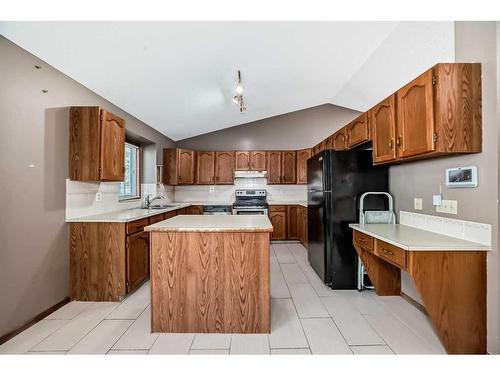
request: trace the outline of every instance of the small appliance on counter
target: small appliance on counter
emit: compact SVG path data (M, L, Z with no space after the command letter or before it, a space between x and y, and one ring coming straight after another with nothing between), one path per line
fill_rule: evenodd
M232 213L232 207L229 205L204 205L203 208L203 215L231 215Z
M356 289L358 264L356 252L352 244L352 231L347 225L359 222L357 205L360 195L368 191L388 191L388 168L384 166L373 166L371 150L336 151L330 150L324 150L307 161L308 197L308 260L312 267L325 284L334 289ZM366 209L385 207L380 196L373 196L365 201Z
M267 191L264 189L248 189L244 190L235 190L235 201L233 204L233 215L268 215Z

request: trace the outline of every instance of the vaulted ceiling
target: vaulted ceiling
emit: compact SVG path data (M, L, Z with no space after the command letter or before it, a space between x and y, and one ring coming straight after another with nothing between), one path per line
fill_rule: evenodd
M364 111L434 63L454 60L454 26L452 22L2 22L0 26L0 33L20 46L172 139L176 140L326 103L330 103ZM239 68L242 74L247 112L242 115L232 100L236 83L236 72Z

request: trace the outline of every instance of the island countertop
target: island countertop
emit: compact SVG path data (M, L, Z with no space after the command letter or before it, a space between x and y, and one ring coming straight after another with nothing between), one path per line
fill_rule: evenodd
M481 244L416 228L399 224L394 225L388 224L366 224L362 226L359 224L349 224L350 228L391 244L408 251L489 251L492 247Z
M267 215L179 215L174 217L143 228L148 232L273 232L273 227Z

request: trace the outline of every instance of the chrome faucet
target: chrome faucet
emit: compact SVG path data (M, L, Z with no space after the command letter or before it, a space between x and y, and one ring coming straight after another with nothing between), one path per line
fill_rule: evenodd
M145 208L149 208L152 202L158 199L163 199L166 197L162 196L157 196L151 199L149 198L154 195L152 194L148 194L145 198Z

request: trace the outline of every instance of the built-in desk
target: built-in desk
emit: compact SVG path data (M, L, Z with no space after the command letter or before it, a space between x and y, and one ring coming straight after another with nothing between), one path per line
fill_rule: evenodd
M377 295L388 296L401 294L401 269L407 271L413 279L430 318L448 354L486 353L486 253L492 248L480 244L403 225L371 224L349 224L353 231L353 244L374 286Z

